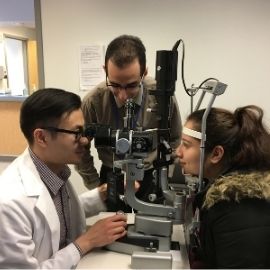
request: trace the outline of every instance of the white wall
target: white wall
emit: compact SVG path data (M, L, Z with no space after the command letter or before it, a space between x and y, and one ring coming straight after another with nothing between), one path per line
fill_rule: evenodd
M185 63L185 77L187 86L198 85L205 79L209 77L214 77L229 85L224 95L217 98L215 105L232 109L238 106L249 104L256 104L265 109L268 120L270 116L268 80L270 68L270 37L269 33L270 25L270 1L264 0L141 0L41 0L41 6L45 76L45 86L59 87L79 93L79 46L95 42L107 45L113 38L121 34L131 34L139 36L143 41L147 49L148 66L150 75L155 76L155 55L157 50L170 49L179 38L184 39L186 52ZM183 120L190 111L190 99L185 93L180 80L180 64L176 94ZM179 47L179 56L182 52L181 46Z

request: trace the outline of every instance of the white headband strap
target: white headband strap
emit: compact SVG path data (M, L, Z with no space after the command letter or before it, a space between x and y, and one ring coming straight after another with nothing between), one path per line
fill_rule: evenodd
M203 138L202 133L188 128L187 127L183 127L183 129L182 133L189 136L196 138L201 140ZM206 134L204 137L204 141L206 138Z

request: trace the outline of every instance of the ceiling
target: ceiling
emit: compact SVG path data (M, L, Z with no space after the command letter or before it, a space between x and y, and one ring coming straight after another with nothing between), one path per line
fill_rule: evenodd
M21 26L34 28L35 26L34 5L34 0L0 0L0 26Z

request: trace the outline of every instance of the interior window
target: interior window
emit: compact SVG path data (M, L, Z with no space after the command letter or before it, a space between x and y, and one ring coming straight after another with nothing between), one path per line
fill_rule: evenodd
M28 83L27 60L27 53L26 40L10 37L4 37L4 45L6 60L7 75L7 79L8 89L12 95L23 95L28 94Z

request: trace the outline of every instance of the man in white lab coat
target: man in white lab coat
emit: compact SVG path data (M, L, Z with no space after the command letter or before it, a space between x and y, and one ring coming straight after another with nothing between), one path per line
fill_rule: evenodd
M30 269L37 268L75 268L81 257L94 248L106 245L125 235L126 219L123 215L114 215L99 221L87 230L85 228L85 218L105 210L104 199L104 186L87 192L78 197L69 182L70 170L66 164L77 164L81 159L89 140L83 134L84 120L81 108L81 99L76 94L59 89L50 88L37 91L26 99L21 108L20 121L21 129L27 139L29 146L3 173L0 178L0 268L26 268Z

